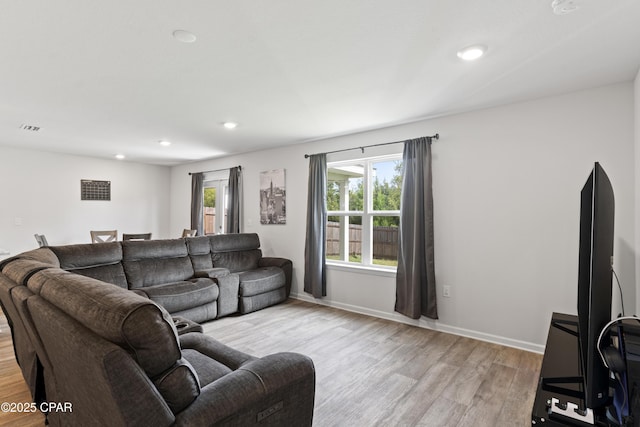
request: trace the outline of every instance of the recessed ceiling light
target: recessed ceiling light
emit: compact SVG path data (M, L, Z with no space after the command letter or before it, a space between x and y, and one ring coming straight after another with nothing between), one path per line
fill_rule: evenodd
M476 60L482 56L486 51L486 47L481 45L473 45L475 46L470 46L458 51L457 56L462 59L468 61Z
M575 11L580 8L579 0L554 0L551 5L553 12L557 15L562 15L570 13Z
M166 147L170 146L171 144L171 142L167 140L160 140L159 143L161 146Z
M173 33L173 37L179 41L185 43L192 43L196 41L196 37L193 33L183 30L175 30Z
M223 123L223 126L228 129L235 129L238 125L237 123L233 122L227 122Z
M121 160L125 158L125 155L121 154L116 154L115 157L116 159Z

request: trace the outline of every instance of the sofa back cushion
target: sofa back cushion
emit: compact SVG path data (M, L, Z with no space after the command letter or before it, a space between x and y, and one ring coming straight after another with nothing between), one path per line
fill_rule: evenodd
M262 256L258 235L254 233L242 233L238 234L230 234L210 236L212 262L214 267L221 267L226 268L231 272L239 272L258 268L259 261Z
M60 268L85 276L94 278L126 289L128 286L122 262L122 248L120 242L111 242L107 243L81 244L49 247L57 256L60 263Z
M205 271L210 270L213 266L211 256L211 245L209 236L197 236L195 237L190 237L185 239L190 257L195 271Z
M50 264L39 261L29 259L15 258L10 263L5 264L1 271L6 276L18 285L25 285L30 277L38 271L49 268L54 268Z
M134 289L162 284L182 281L190 279L194 276L194 269L189 256L185 239L167 239L163 240L136 241L132 240L122 242L123 258L123 264L129 288Z

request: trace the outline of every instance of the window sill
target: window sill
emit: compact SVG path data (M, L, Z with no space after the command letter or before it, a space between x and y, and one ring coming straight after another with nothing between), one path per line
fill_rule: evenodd
M396 270L394 267L393 269L380 267L370 266L365 266L343 263L332 261L327 261L326 264L327 268L331 270L345 271L355 273L359 273L368 274L385 277L396 277Z

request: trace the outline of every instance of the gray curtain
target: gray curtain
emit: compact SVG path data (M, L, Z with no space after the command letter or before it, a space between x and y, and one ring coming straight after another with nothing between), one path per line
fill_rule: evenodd
M415 319L420 318L422 314L433 319L437 319L436 291L434 261L434 237L431 157L431 138L424 137L406 141L404 144L399 239L398 263L396 281L396 298L395 311Z
M326 296L325 257L326 248L325 244L327 215L326 202L327 185L326 180L326 154L315 154L310 156L308 186L307 219L306 229L305 252L304 291L311 294L316 298Z
M230 168L228 191L228 208L226 226L225 232L228 234L233 233L240 233L240 217L241 219L240 211L241 189L241 166Z
M203 189L204 173L192 173L191 198L191 229L197 230L197 235L200 236L204 235L204 224Z

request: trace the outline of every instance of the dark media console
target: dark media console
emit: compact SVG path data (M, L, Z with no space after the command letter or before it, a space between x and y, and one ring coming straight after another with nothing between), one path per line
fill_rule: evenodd
M593 421L589 423L589 413L585 414L581 411L584 407L583 389L581 376L579 347L577 335L577 316L558 313L553 313L548 335L535 399L532 412L532 425L539 426L579 426L583 425L610 426L617 425L608 421L605 412L605 408L601 408L595 411L590 411Z

